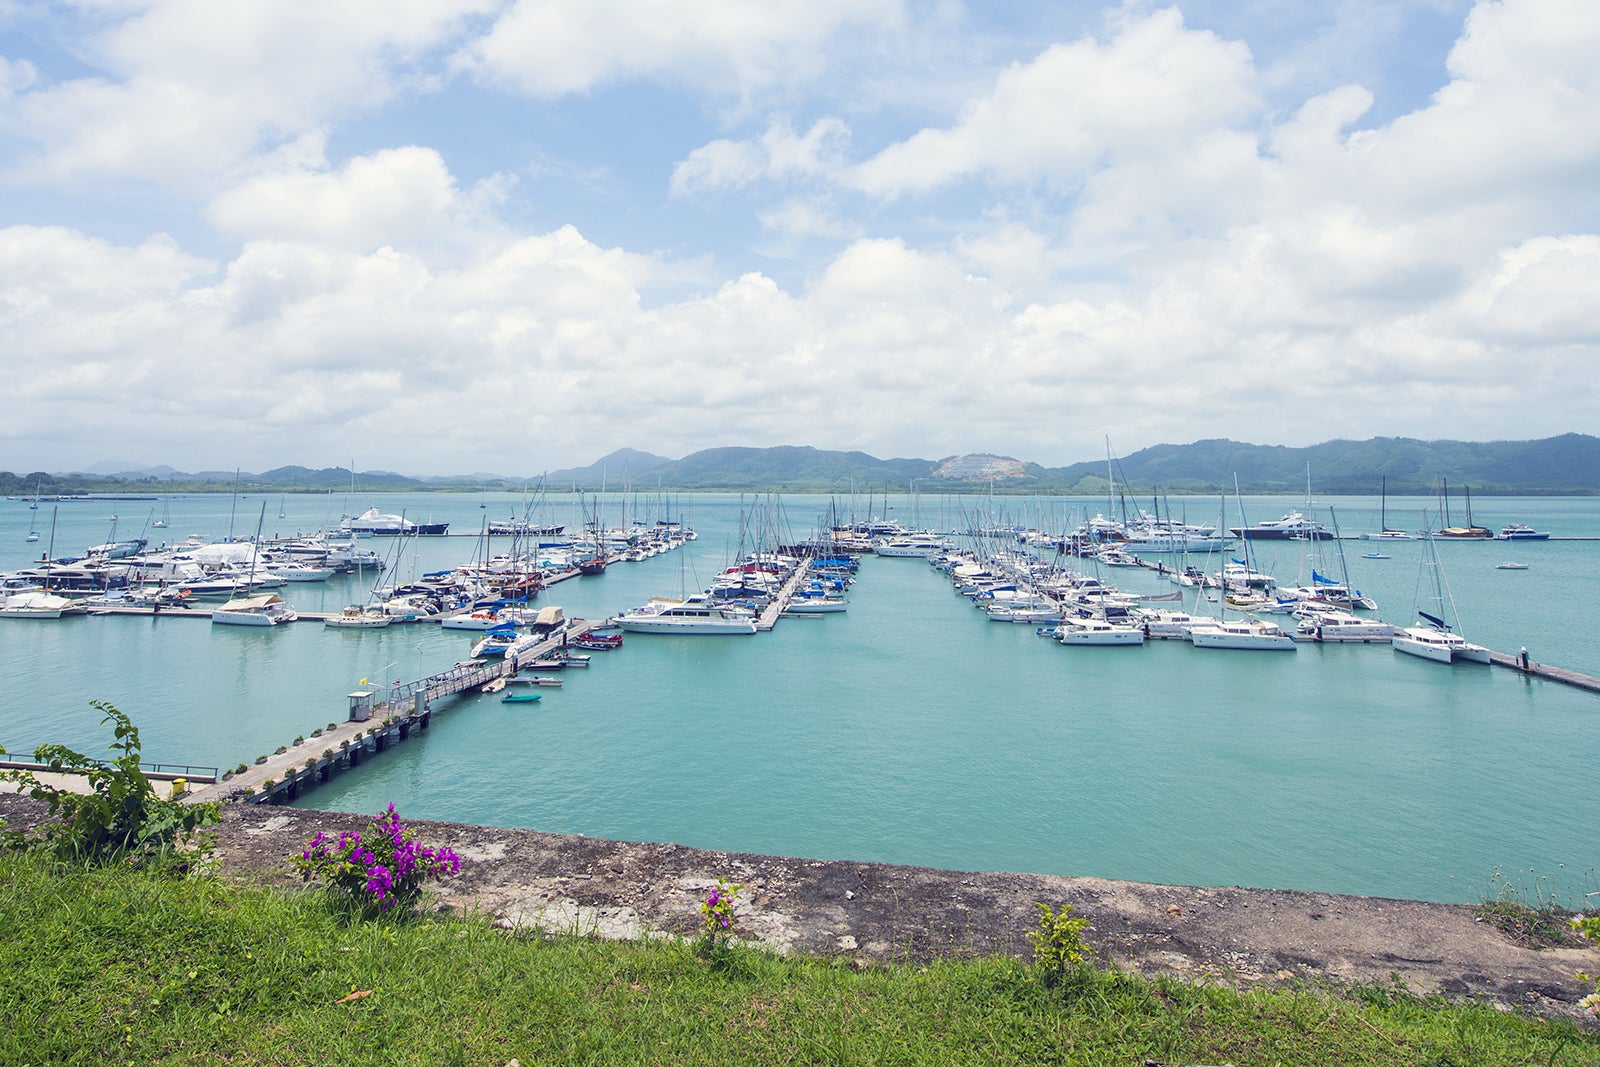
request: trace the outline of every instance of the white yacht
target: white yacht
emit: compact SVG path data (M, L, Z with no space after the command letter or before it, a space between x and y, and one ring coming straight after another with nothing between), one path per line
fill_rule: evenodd
M1332 610L1302 610L1294 613L1301 618L1296 628L1296 635L1299 639L1323 642L1345 642L1370 643L1389 642L1397 629L1390 624L1360 617L1346 611Z
M1190 630L1198 626L1215 625L1217 620L1211 617L1192 615L1186 612L1143 609L1137 609L1132 617L1149 640L1188 640Z
M874 551L878 556L893 557L915 557L928 558L951 547L941 538L929 536L910 536L894 538L880 542L875 546Z
M1142 645L1146 637L1142 629L1131 626L1115 624L1102 619L1084 618L1073 618L1063 622L1057 630L1056 639L1063 645L1121 646L1126 645Z
M747 610L723 606L700 593L681 600L654 597L649 604L631 610L612 619L611 623L624 631L642 633L712 634L753 634L757 631L755 614Z
M1210 625L1190 629L1190 641L1198 648L1253 650L1294 650L1296 646L1292 638L1274 624L1260 620L1219 621Z
M85 612L85 607L77 601L42 591L26 591L6 596L0 603L0 618L49 619L59 619L65 614L80 614Z
M1392 645L1395 651L1443 663L1467 662L1487 665L1491 662L1489 649L1466 641L1462 636L1444 628L1430 624L1426 626L1398 628L1393 632Z
M381 608L353 605L344 609L339 615L331 616L324 621L326 626L348 629L373 629L386 627L395 621L395 616L386 613Z
M275 594L271 593L229 600L211 613L212 624L240 625L266 627L297 620L298 615L290 605Z

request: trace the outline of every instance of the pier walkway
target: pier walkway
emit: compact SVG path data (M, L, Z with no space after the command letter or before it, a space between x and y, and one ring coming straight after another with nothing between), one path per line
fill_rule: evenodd
M497 688L524 667L546 661L568 643L603 625L601 621L575 619L506 659L461 662L444 671L410 682L359 690L350 694L346 721L322 727L233 774L184 793L191 803L240 797L259 803L295 799L304 791L412 736L413 732L429 728L435 701L471 690L485 691Z

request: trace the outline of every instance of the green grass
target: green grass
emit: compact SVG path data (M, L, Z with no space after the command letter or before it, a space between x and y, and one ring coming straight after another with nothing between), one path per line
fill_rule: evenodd
M1245 993L1078 970L1052 989L1019 960L984 959L858 969L842 959L782 959L738 948L709 962L678 941L611 943L575 937L518 937L471 918L356 923L318 892L293 893L118 869L65 869L32 856L0 856L0 1064L354 1064L699 1064L1144 1064L1428 1064L1600 1064L1600 1039L1565 1022L1536 1020L1377 989Z

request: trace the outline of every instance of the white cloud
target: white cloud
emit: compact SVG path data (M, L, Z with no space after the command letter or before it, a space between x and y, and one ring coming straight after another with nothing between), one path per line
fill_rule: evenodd
M845 29L894 28L903 17L901 0L777 0L756 4L730 0L708 0L688 5L662 0L593 0L578 4L549 0L516 0L485 35L462 51L456 61L484 79L531 95L547 97L583 92L626 79L664 79L718 92L738 94L779 81L810 76L826 65L828 40Z
M418 242L457 244L483 239L486 231L496 232L490 212L502 189L501 180L492 180L470 194L463 194L439 154L430 148L409 147L386 150L353 159L336 172L296 169L253 177L219 194L208 207L209 218L222 233L254 240L289 240L366 250L385 245L406 245Z
M796 177L834 176L844 169L844 152L849 140L849 129L835 117L818 120L803 134L797 134L787 119L779 118L772 121L763 135L753 141L718 140L697 148L673 169L672 190L675 195L684 195L698 191L737 188L762 180L781 181Z
M507 201L503 177L472 182L429 140L325 161L340 132L303 129L263 154L248 148L207 191L207 217L232 247L212 263L161 237L112 242L64 227L0 229L0 332L19 359L3 438L25 466L93 461L129 440L179 467L195 441L228 443L203 465L248 467L347 456L349 435L371 433L395 444L387 466L420 473L564 466L624 441L672 454L712 445L804 443L913 456L987 449L1057 463L1098 455L1107 432L1122 446L1223 435L1290 445L1360 435L1530 437L1593 428L1600 247L1588 177L1600 172L1600 84L1584 57L1600 53L1598 18L1543 0L1478 4L1450 58L1450 82L1416 111L1373 125L1374 90L1347 83L1280 113L1263 110L1249 51L1161 11L1120 10L1105 38L1052 46L993 77L945 126L908 135L855 169L849 147L905 119L862 109L797 128L780 116L750 137L712 141L698 128L652 159L657 182L674 158L673 196L627 204L592 229L565 224L575 213L541 199L569 179L558 169L527 178L529 204ZM491 463L481 425L436 416L439 408L516 412L527 455ZM778 277L756 255L665 224L677 212L681 226L752 232L774 258L804 245L810 276ZM687 46L655 53L648 77L679 77ZM591 59L614 77L626 76L615 51ZM650 237L617 238L649 211ZM484 154L471 173L496 175L501 159ZM570 13L576 27L624 9ZM698 200L733 190L715 214ZM203 109L182 142L213 124Z
M243 165L255 151L302 137L333 121L360 114L393 97L409 77L407 66L450 38L461 17L491 5L493 0L351 0L331 5L308 0L155 0L118 7L86 9L105 21L103 31L83 42L86 59L100 74L36 85L17 96L15 124L38 148L27 172L40 178L71 179L127 176L187 186Z
M989 175L1001 180L1073 186L1088 172L1110 161L1179 156L1190 142L1252 119L1259 107L1248 49L1207 32L1187 29L1177 8L1169 8L1147 16L1118 19L1114 35L1104 43L1090 39L1051 46L1028 64L1013 64L997 78L990 95L968 102L956 124L944 129L925 129L861 164L853 180L861 190L883 197L930 188L971 175Z
M5 100L34 83L37 77L37 69L33 64L25 60L12 60L0 55L0 102Z

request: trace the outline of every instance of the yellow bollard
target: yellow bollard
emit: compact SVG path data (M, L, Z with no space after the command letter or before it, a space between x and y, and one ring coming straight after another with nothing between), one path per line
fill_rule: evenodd
M187 779L180 777L172 780L172 798L176 799L184 795L187 791Z

